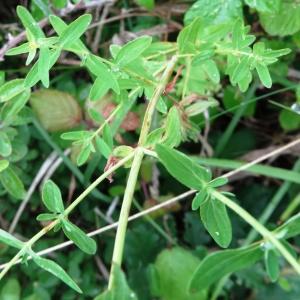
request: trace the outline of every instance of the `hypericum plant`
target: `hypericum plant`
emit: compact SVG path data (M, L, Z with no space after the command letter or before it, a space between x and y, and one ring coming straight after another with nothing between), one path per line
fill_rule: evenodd
M111 60L92 54L80 39L87 29L91 21L91 15L82 15L70 24L66 24L61 18L53 15L48 18L57 35L47 37L26 8L18 6L17 13L26 30L28 42L7 51L6 55L28 54L26 66L36 60L24 79L18 78L2 84L0 88L1 116L0 147L0 181L10 194L21 199L24 194L23 185L14 170L13 163L10 159L15 135L14 127L28 122L25 105L30 97L32 89L40 80L46 89L50 84L49 73L63 51L72 52L81 60L82 67L86 68L94 82L90 90L89 101L97 101L109 93L115 98L118 105L107 119L93 109L89 111L91 119L102 124L98 129L72 131L62 134L63 139L72 141L79 149L77 164L82 165L93 155L102 155L108 159L105 171L78 197L68 207L64 207L60 191L54 182L48 181L43 185L42 200L48 212L38 215L37 220L50 223L25 243L0 229L0 241L19 250L0 273L0 280L20 258L25 263L30 258L40 267L56 276L76 291L81 292L80 288L58 264L51 260L39 257L34 251L34 244L51 230L57 231L62 229L65 235L87 254L95 254L97 244L79 228L69 221L68 216L99 183L108 178L121 167L130 168L123 199L113 253L108 290L96 299L116 300L137 298L126 283L121 267L128 218L141 165L145 154L158 159L170 174L187 187L197 192L192 204L192 210L199 210L201 219L208 232L220 247L227 248L232 240L231 222L227 212L228 207L252 226L263 237L260 241L243 248L221 251L206 257L200 264L189 285L189 292L194 293L210 285L225 275L250 265L264 257L267 271L272 281L277 279L279 270L279 255L283 256L300 275L300 267L286 240L299 233L299 215L293 218L272 232L267 229L232 199L234 195L218 189L228 181L225 177L212 178L211 172L184 154L174 149L183 141L197 138L198 127L189 117L201 114L219 103L212 97L221 87L221 74L228 75L232 85L245 92L257 74L262 84L267 88L271 87L272 82L268 66L276 62L279 57L288 53L290 49L271 50L262 42L255 42L255 36L248 33L250 29L240 20L220 25L207 25L201 18L197 18L180 32L176 42L153 42L151 37L145 35L122 46L110 45ZM125 115L137 98L144 96L147 104L138 141L135 148L124 145L114 147L114 136ZM159 126L155 129L151 123L154 115L159 116ZM117 121L113 129L110 122L115 116Z

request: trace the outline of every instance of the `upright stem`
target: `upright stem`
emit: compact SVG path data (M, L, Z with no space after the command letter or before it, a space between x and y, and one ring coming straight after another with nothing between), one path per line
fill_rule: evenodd
M123 200L120 214L118 227L115 242L112 260L112 263L108 289L112 289L114 282L115 278L114 274L117 267L121 267L123 253L128 219L138 175L144 154L143 148L142 148L146 141L149 132L151 127L152 120L153 114L155 110L156 105L164 90L172 73L174 68L177 61L177 56L173 56L169 62L161 78L159 83L154 92L147 107L143 121L140 137L138 143L138 147L135 152L135 154L129 175L127 182Z

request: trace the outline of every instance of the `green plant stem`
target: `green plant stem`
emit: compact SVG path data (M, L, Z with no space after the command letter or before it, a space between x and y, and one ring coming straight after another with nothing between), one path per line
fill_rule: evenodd
M96 179L93 183L76 198L69 206L64 212L65 217L69 215L73 210L97 185L123 165L128 161L133 158L135 152L133 152L127 156L119 161L113 166ZM56 226L60 222L58 218L49 224L40 231L29 240L25 244L23 248L10 260L0 274L0 281L4 276L17 261L26 251L28 249L32 247L35 243L37 241L48 232Z
M211 193L212 196L223 203L237 214L244 220L254 228L257 232L261 234L264 239L272 244L290 264L295 270L300 275L300 266L296 259L293 256L275 236L265 227L261 224L251 215L245 210L233 201L225 196L219 192L214 189Z
M280 187L264 210L259 219L258 219L261 224L265 224L274 211L278 205L290 188L291 184L291 182L285 181ZM244 242L244 245L248 245L253 242L256 238L257 237L257 233L255 230L251 230ZM296 172L300 171L300 159L298 159L293 168L293 171L297 171ZM297 176L300 176L299 172Z
M144 154L143 148L141 147L145 144L149 132L151 127L152 119L155 109L156 105L164 90L172 73L177 61L177 56L173 56L169 62L160 80L160 82L156 88L151 98L147 107L143 121L140 137L139 138L138 147L135 152L135 154L129 175L125 190L120 214L118 227L115 242L113 253L111 269L109 281L108 289L112 289L114 285L115 278L114 276L116 268L121 267L123 252L124 248L125 238L129 214L133 197L134 191L136 184L138 175Z
M235 113L231 121L223 134L221 138L220 138L215 151L214 156L218 157L223 151L227 144L228 144L229 140L238 124L241 118L248 106L248 103L252 98L254 94L257 87L257 83L253 83L247 92L247 93L244 99L239 108Z
M279 219L280 219L281 222L285 222L286 220L290 218L290 217L300 204L300 193L298 193L293 199L286 209L285 210L281 215Z

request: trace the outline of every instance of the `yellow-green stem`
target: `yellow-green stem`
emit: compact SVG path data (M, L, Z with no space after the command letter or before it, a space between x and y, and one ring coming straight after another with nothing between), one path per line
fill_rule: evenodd
M165 70L161 77L160 82L156 88L151 98L147 107L143 121L140 137L138 143L138 147L135 152L135 154L129 175L127 182L123 200L120 214L118 227L116 235L111 268L109 283L108 288L111 289L114 285L115 275L115 268L121 267L124 246L128 219L138 175L144 154L143 148L142 147L145 143L149 132L151 127L152 120L153 114L155 110L156 105L164 90L172 73L177 61L177 56L173 56L167 65Z

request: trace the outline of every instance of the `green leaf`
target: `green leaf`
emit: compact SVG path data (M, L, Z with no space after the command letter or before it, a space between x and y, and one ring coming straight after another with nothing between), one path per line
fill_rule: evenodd
M14 121L18 114L23 108L26 104L30 96L30 92L27 88L26 90L22 92L16 96L10 101L6 102L2 108L0 117L2 121L5 125L9 125L10 123Z
M54 220L57 216L56 214L46 213L41 213L43 214L39 214L36 218L37 221L49 221Z
M42 30L39 25L35 20L30 13L25 7L21 6L17 6L17 14L26 30L28 30L36 40L40 38L44 38L45 36Z
M65 234L68 238L74 242L74 244L84 252L88 254L95 254L97 249L97 245L95 241L91 238L86 235L80 228L76 226L72 223L66 220L63 220L62 225L63 230Z
M13 279L9 279L2 288L1 291L0 295L0 299L7 300L21 300L21 287L19 283L16 279L12 278Z
M58 35L61 35L68 27L68 26L62 19L57 16L53 15L49 15L49 20L54 29ZM81 52L84 53L88 54L89 52L88 50L81 40L78 39L72 43L68 44L66 48L71 51Z
M25 194L25 190L22 182L18 176L13 169L10 166L4 170L0 173L0 181L7 192L17 199L21 199L23 198Z
M143 36L129 42L122 47L118 53L116 57L115 61L119 66L123 67L127 65L142 55L142 54L150 45L152 41L152 37L148 36Z
M112 152L112 148L110 148L106 142L101 138L98 135L95 140L96 144L96 146L99 152L107 159L108 159Z
M224 185L228 183L228 178L224 177L219 177L217 178L216 178L211 181L210 181L208 185L213 188L216 188Z
M38 72L38 62L36 62L27 74L24 83L25 87L29 88L35 85L40 79ZM51 50L50 53L50 60L49 64L50 68L53 66L59 57L60 53L60 49L55 49L57 50Z
M92 151L93 147L90 143L86 144L85 142L82 146L80 151L77 157L77 161L76 161L78 166L80 166L84 164L88 159Z
M159 159L171 175L184 185L192 189L201 190L208 180L210 182L211 176L209 171L198 164L187 156L180 152L163 145L157 143L155 150L158 155Z
M196 292L202 289L206 289L226 275L243 269L248 267L254 264L263 257L263 252L259 245L251 245L251 246L243 248L227 250L220 251L210 254L204 258L193 275L190 283L189 290L192 292Z
M163 250L158 256L151 270L150 277L151 289L154 296L164 300L207 300L207 289L203 288L198 292L191 295L188 291L188 286L193 274L200 262L199 258L188 251L180 247L174 247L174 248Z
M272 80L269 72L267 67L263 64L257 64L255 67L259 76L260 79L263 85L268 88L271 88L272 84Z
M97 81L98 79L102 81L106 83L102 85L108 86L118 94L120 93L120 88L117 80L115 76L109 68L96 56L91 54L87 58L85 64L90 71L95 75L97 76ZM100 96L97 100L101 98Z
M204 201L209 197L207 193L207 191L204 187L199 193L197 193L192 202L192 210L197 210Z
M300 115L295 112L293 112L289 110L284 109L280 112L279 117L279 121L282 128L286 131L291 131L296 130L300 128Z
M206 60L202 65L204 70L210 79L216 84L220 82L220 74L218 68L216 64L213 60Z
M199 33L200 31L203 27L203 21L201 18L197 18L189 25L184 27L180 32L177 38L178 48L179 46L179 51L181 54L192 53L196 53L196 49L197 41L199 38Z
M267 12L271 13L278 12L280 7L281 1L282 0L245 0L245 3L252 8L253 8L260 12Z
M6 133L2 131L0 131L0 155L4 157L7 157L11 155L12 151L12 146L10 141Z
M5 53L6 56L10 56L22 54L26 53L30 51L29 43L27 42L23 44L16 47L10 49L6 52Z
M167 146L172 148L178 146L180 143L182 138L181 129L181 123L180 114L178 110L174 105L169 111L166 119L165 130L164 134L162 138L161 143L162 143Z
M200 207L200 211L201 219L205 227L209 233L218 245L224 248L227 248L231 242L232 238L232 229L230 220L228 216L226 206L221 202L215 199L210 199L204 202Z
M296 236L300 234L300 212L292 217L279 227L277 228L275 232L278 232L279 236L283 234L285 239L287 239Z
M21 241L17 239L9 233L1 229L0 230L0 242L4 243L5 244L18 249L22 249L22 248L24 245L25 244Z
M40 49L40 53L38 63L38 73L41 80L44 86L47 88L49 87L49 78L50 60L50 52L48 47L41 47Z
M246 56L241 59L241 60L236 66L231 77L231 79L233 83L237 83L244 79L247 75L248 77L249 69L249 60L247 56Z
M197 0L188 10L185 14L185 19L184 17L185 24L191 23L194 19L198 17L202 17L205 24L221 24L230 22L239 18L242 18L243 14L242 9L242 1L238 0L226 0L225 4L223 0Z
M149 10L152 10L153 9L155 5L155 1L153 0L136 0L136 3L140 6L145 8Z
M67 27L59 36L58 44L59 44L61 48L67 47L69 45L73 43L81 37L87 29L91 21L91 15L87 14L78 17L78 18L70 24Z
M1 172L6 169L9 165L9 161L5 159L1 159L0 162L0 172Z
M69 130L79 125L82 119L82 111L78 103L73 96L68 93L62 92L57 90L47 89L43 89L35 92L31 95L30 99L30 103L33 111L42 125L45 129L52 132L54 131Z
M74 131L63 133L61 136L62 139L67 140L79 140L88 139L92 137L93 133L93 132L81 130L82 131Z
M272 249L266 249L265 252L264 260L267 273L272 282L276 282L279 277L280 273L279 258L276 252L276 250L271 248Z
M110 82L100 77L98 77L93 84L90 91L89 95L89 99L93 101L97 101L104 97L109 90L110 88Z
M125 275L119 267L115 267L114 270L114 285L107 291L96 297L95 300L137 300L137 298L135 294L130 288L127 283Z
M58 278L73 289L79 293L82 293L82 291L79 287L72 279L58 264L53 261L35 255L34 257L33 255L33 260L38 266L57 277Z
M300 3L293 1L281 1L280 7L278 11L260 13L259 15L261 24L267 33L271 35L285 36L294 34L300 30Z
M19 94L25 90L24 84L24 80L22 79L15 79L8 82L7 82L0 87L0 102L5 102L11 99Z
M49 211L57 213L63 213L64 211L64 207L60 190L56 184L51 180L47 180L43 186L42 191L42 199L45 205Z

